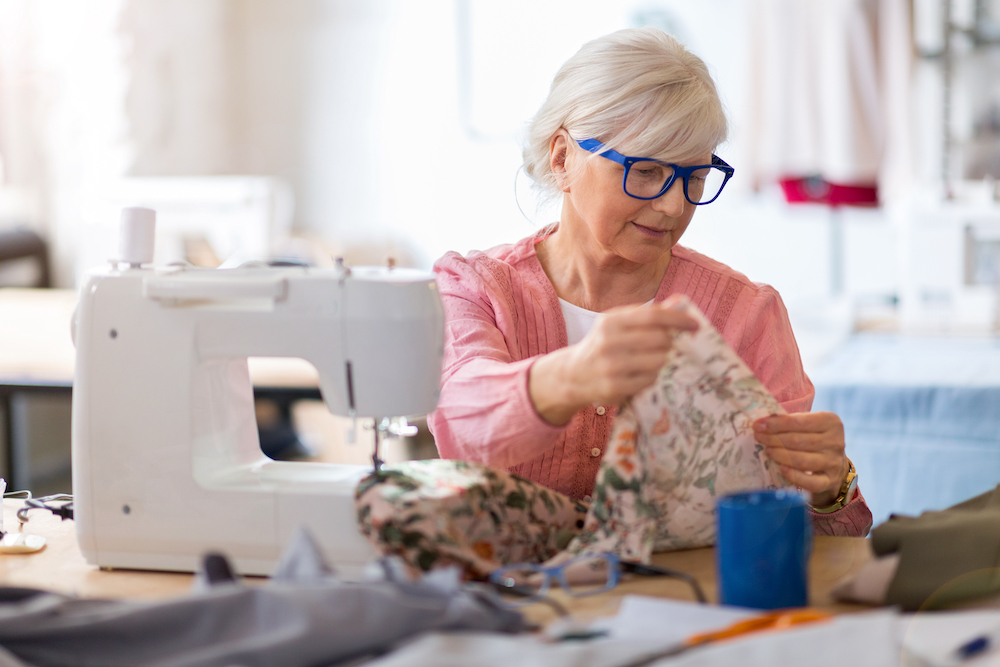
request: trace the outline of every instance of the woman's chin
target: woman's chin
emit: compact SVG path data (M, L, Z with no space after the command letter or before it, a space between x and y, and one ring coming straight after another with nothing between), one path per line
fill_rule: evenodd
M617 254L624 259L632 263L644 265L656 264L669 256L673 243L669 241L665 242L662 240L656 243L645 243L631 244L626 248L619 248Z

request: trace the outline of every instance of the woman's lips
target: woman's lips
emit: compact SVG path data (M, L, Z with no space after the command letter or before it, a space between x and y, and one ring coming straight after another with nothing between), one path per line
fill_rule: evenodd
M631 223L641 232L646 235L657 238L660 238L666 235L671 230L663 230L647 227L634 222Z

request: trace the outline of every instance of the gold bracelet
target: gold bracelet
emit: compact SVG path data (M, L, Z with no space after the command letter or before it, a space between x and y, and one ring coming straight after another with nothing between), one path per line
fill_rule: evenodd
M822 514L826 514L834 512L846 506L854 496L857 487L858 479L857 473L853 462L848 458L849 469L842 484L839 494L832 504L822 507L811 506L813 511Z

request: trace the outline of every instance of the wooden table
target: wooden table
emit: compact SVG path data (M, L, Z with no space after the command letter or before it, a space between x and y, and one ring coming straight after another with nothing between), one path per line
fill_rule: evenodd
M31 554L0 554L0 581L5 585L44 589L82 597L149 598L156 599L185 594L190 587L193 578L191 574L137 571L114 571L102 570L86 562L77 544L73 520L64 521L45 510L35 509L28 513L29 520L24 526L24 532L45 536L47 543L41 551ZM24 501L7 499L3 501L4 531L17 531L19 523L15 513Z
M872 556L868 539L819 536L814 538L809 567L809 601L811 606L822 608L835 613L844 613L869 609L863 605L836 602L831 595L831 589L842 579L857 572ZM552 596L582 621L616 614L623 597L627 595L644 595L682 600L696 600L689 585L681 580L662 577L636 577L625 580L610 592L588 597L574 598L556 591ZM688 573L699 582L708 600L714 603L718 598L716 579L714 547L679 551L655 553L652 560L655 565ZM555 619L557 614L546 607L538 605L529 612L532 620L543 624Z
M186 594L193 578L192 574L122 570L102 570L85 562L76 542L73 521L63 521L46 511L37 509L31 511L24 531L44 536L48 543L42 551L25 555L0 555L0 584L40 588L83 597L109 597L139 599L159 599ZM860 538L816 537L810 564L810 601L812 605L840 613L861 610L867 607L834 603L829 590L842 578L857 571L871 556L867 540ZM694 599L689 587L683 582L667 578L636 578L625 581L610 592L583 598L570 598L560 593L552 595L582 621L615 614L624 595L645 595L684 600ZM688 572L699 581L710 601L717 598L713 548L654 554L654 562L658 565ZM22 501L4 500L4 526L7 531L19 529L15 514ZM536 605L525 609L535 622L546 623L556 618L555 613L543 605Z

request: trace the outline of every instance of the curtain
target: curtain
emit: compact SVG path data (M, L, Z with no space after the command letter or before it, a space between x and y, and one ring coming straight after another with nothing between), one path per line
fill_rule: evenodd
M753 0L750 28L751 58L749 144L753 180L758 189L781 178L815 176L832 183L852 185L877 185L882 202L904 194L913 178L912 151L910 144L910 88L913 54L909 0Z

